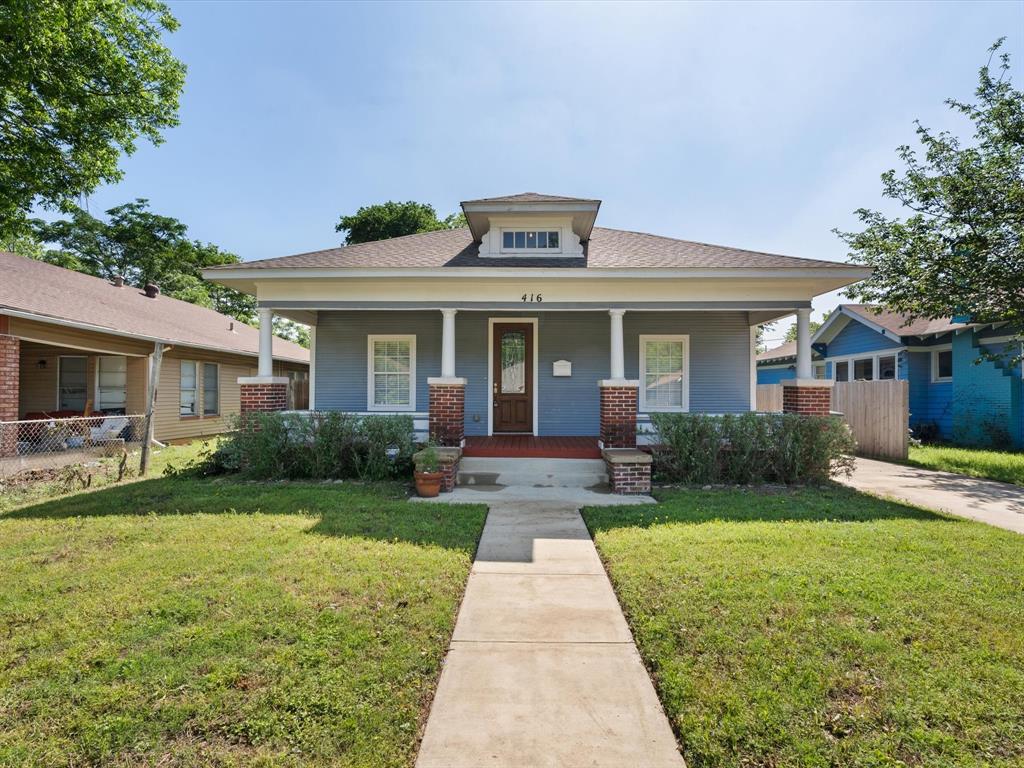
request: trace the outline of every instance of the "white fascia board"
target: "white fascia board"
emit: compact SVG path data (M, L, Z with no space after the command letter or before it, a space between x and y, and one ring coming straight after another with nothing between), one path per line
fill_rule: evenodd
M465 213L566 213L598 211L601 201L572 202L518 202L514 203L490 202L484 203L464 202L460 205Z
M298 268L288 269L206 269L202 271L202 278L216 282L239 280L382 278L399 278L470 279L493 278L618 279L710 278L769 279L789 279L840 278L851 283L868 277L871 272L862 268L841 268L737 269L646 269L624 268L595 269L583 268L504 268L458 267L454 268L379 269Z
M826 320L811 337L811 341L812 345L816 343L828 343L850 322L851 316L840 308L832 312Z
M167 347L197 349L247 357L258 357L258 353L213 346L190 343L168 338L156 337L146 335L131 333L83 322L75 321L13 309L4 306L1 307L3 314L28 320L65 327L110 335L130 339L163 344ZM308 365L308 361L275 355L273 359L283 362L295 363Z

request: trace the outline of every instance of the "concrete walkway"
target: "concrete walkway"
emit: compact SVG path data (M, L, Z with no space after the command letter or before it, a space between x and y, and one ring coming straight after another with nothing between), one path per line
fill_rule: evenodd
M416 763L418 768L521 768L684 767L676 742L642 662L595 547L576 507L552 502L525 502L493 505L490 509Z
M1024 488L999 482L863 458L857 458L853 477L839 480L859 490L877 495L900 499L915 505L976 520L1019 533L1024 533Z

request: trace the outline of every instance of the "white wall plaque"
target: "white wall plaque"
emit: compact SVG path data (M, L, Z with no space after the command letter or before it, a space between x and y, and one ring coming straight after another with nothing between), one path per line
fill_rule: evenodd
M565 360L558 360L553 363L553 368L552 375L555 377L568 377L572 375L572 362Z

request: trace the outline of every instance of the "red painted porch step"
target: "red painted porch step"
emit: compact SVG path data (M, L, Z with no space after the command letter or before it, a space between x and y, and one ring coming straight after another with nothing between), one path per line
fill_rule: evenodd
M535 458L600 459L601 455L597 437L581 437L561 436L539 437L527 435L495 435L490 437L472 436L466 437L463 453L467 457L512 457Z

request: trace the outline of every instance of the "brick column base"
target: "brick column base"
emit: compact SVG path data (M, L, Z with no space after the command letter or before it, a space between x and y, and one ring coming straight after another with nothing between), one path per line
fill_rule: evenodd
M257 377L239 377L240 391L241 419L244 425L247 416L256 413L284 411L287 407L288 378L284 377Z
M460 447L464 444L465 378L435 378L428 378L429 402L429 439L440 446L453 447Z
M806 415L827 416L831 411L831 382L824 382L820 380L814 380L815 383L805 383L802 379L798 382L783 382L783 412Z
M651 490L651 472L653 460L651 455L636 449L604 449L602 453L611 487L613 493L621 495L642 495L649 494Z
M20 359L20 339L9 335L0 335L0 422L18 421L19 413ZM0 456L11 456L17 453L18 430L15 426L3 428L0 432ZM6 330L7 317L0 317L0 330Z
M602 448L636 448L636 434L639 382L626 380L603 380L598 383L600 390L600 444Z

